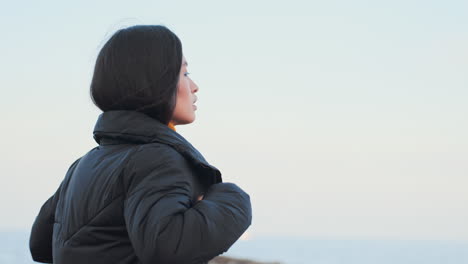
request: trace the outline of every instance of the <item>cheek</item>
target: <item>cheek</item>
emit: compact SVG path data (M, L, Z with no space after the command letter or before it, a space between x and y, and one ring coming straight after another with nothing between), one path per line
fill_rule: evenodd
M179 92L180 96L179 96L182 102L186 103L190 101L191 96L190 95L190 88L188 84L188 82L184 82L181 86L178 92Z
M180 112L185 112L188 110L192 108L192 102L190 94L189 87L187 87L186 83L181 83L178 90L176 108L178 108Z

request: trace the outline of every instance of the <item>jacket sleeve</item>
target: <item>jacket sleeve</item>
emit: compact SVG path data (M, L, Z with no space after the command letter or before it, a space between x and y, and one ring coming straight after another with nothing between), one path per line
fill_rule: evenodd
M143 264L149 263L172 264L196 264L207 261L224 252L241 236L251 223L252 214L249 195L233 183L220 183L212 185L204 195L204 199L192 205L191 199L193 191L191 177L195 177L193 170L184 158L174 150L166 147L161 147L156 150L143 150L136 154L127 166L130 174L131 180L124 205L124 215L130 240L134 247L136 254Z
M57 190L42 206L39 213L36 217L32 227L29 241L29 245L31 254L33 260L37 262L48 263L53 263L52 250L52 244L53 228L55 220L55 211L61 190L66 179L69 178L71 173L76 165L80 159L78 159L72 164L68 170L65 178L62 182Z
M60 186L56 193L47 200L42 206L33 224L30 236L29 244L30 250L33 260L37 262L48 263L52 263L52 237L54 221L54 214L58 198L58 195L60 191Z

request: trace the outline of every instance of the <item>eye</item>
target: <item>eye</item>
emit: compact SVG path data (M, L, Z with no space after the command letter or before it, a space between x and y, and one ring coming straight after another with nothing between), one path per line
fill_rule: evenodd
M186 72L185 74L184 72L184 76L188 76L190 73Z

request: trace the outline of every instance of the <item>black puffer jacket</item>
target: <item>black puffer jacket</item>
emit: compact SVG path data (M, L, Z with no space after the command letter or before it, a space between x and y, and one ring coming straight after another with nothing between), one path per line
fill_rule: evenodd
M72 164L56 193L43 205L33 225L30 240L30 249L34 261L62 264L150 263L159 264L192 264L204 263L227 250L243 233L251 223L250 196L233 183L223 183L220 172L208 163L196 149L175 131L147 115L133 111L108 111L100 115L94 130L94 138L99 145L91 150ZM197 202L197 196L204 194L203 200Z

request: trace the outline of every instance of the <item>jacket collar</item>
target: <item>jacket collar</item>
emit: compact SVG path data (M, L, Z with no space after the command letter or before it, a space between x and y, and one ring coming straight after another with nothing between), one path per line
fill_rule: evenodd
M101 113L98 118L93 131L93 137L98 144L104 145L108 142L130 143L137 144L160 143L168 145L172 147L199 168L213 175L214 183L222 182L221 173L217 168L209 164L198 150L195 149L186 139L166 125L151 117L143 113L134 111L124 110L113 110Z

